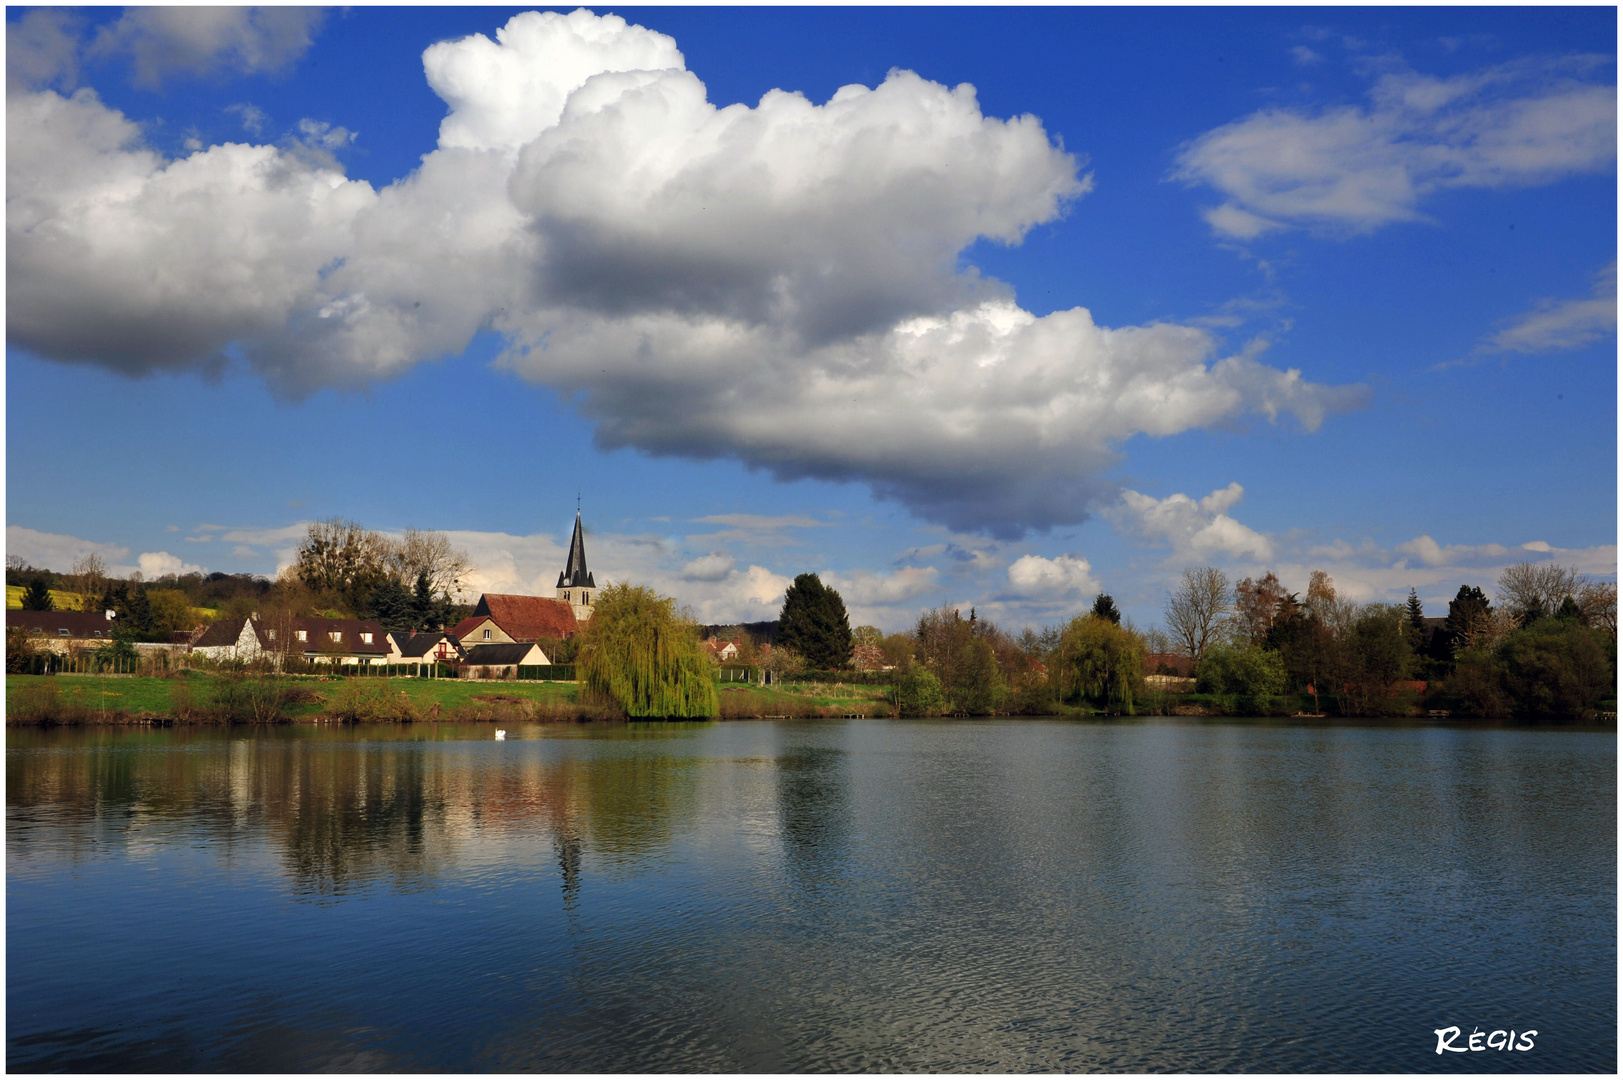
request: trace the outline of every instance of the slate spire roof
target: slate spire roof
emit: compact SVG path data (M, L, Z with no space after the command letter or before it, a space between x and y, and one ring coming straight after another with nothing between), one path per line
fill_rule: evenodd
M557 588L595 588L595 583L586 565L582 525L578 510L565 570L560 575Z

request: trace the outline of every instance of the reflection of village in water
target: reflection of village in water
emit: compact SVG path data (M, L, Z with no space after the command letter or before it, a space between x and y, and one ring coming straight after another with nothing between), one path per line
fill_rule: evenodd
M269 842L298 897L333 898L382 883L404 891L426 888L486 857L474 845L492 840L550 841L567 909L577 905L588 854L608 873L657 856L705 816L699 775L707 765L728 767L726 800L735 805L741 793L758 810L755 837L774 832L792 877L809 886L844 849L843 754L819 747L786 747L780 756L721 760L637 752L637 741L679 739L702 724L631 725L581 738L524 739L522 729L495 743L488 727L426 726L373 738L352 729L229 737L219 733L86 733L83 744L70 752L8 757L7 809L14 825L47 814L59 855L88 857L94 846L160 843L168 830L206 831L228 864L248 845ZM26 858L34 829L12 829L13 856ZM12 733L11 746L27 745L27 737ZM190 742L187 754L172 753L177 742ZM738 783L758 787L754 793L736 791Z

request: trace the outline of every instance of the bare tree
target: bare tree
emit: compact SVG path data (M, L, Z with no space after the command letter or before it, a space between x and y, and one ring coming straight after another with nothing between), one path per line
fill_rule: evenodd
M1309 615L1315 617L1334 634L1338 635L1350 626L1357 613L1356 605L1351 600L1339 599L1331 577L1323 570L1314 570L1311 574L1308 588L1303 605Z
M1524 562L1508 566L1498 579L1498 608L1526 621L1556 612L1568 596L1576 598L1587 580L1574 569L1552 564L1536 564Z
M401 585L409 590L414 588L420 575L426 575L431 593L457 599L472 568L471 560L466 550L454 547L446 533L413 529L407 529L401 538L389 543L387 564Z
M65 589L78 598L78 610L88 612L98 610L102 599L106 593L108 584L105 564L100 555L92 552L77 560L63 582Z
M1617 603L1618 587L1615 582L1602 582L1586 581L1580 587L1576 600L1583 612L1585 620L1590 627L1604 631L1615 640L1617 635Z
M353 609L358 609L372 589L390 572L387 562L391 551L390 541L381 534L364 529L355 522L339 518L329 518L310 523L305 541L297 551L297 572L309 589L340 598Z
M1229 581L1222 571L1212 566L1196 569L1184 569L1180 584L1169 596L1165 611L1165 618L1169 631L1186 654L1198 661L1220 632L1230 609Z

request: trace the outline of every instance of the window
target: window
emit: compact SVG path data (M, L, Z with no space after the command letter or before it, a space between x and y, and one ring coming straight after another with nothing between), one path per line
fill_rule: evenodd
M102 636L101 631L97 630L93 632L93 636L98 638Z
M483 632L483 638L487 640L491 638L491 630L487 628Z
M342 639L342 631L330 631L329 634L331 641L338 644Z
M70 636L70 631L66 628L59 628L58 632L60 636L65 637Z
M269 640L274 641L276 638L276 633L275 629L269 629L267 632Z
M373 636L371 632L364 632L360 635L363 642L369 644L372 642Z
M570 602L570 593L566 590L563 595L563 599L566 603Z
M307 632L301 629L296 631L297 640L302 642L307 640Z

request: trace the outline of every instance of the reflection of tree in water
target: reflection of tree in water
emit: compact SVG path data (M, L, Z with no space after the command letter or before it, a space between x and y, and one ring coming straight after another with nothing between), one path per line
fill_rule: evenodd
M372 740L351 732L280 730L233 738L217 732L196 739L175 731L135 738L37 740L43 752L7 754L8 837L24 851L38 822L71 853L131 839L136 831L167 820L190 830L203 829L223 852L240 842L270 841L279 851L298 893L335 896L381 880L409 890L427 886L446 872L463 850L485 831L551 841L568 903L579 902L588 850L612 866L639 863L669 846L678 822L693 816L696 778L694 763L658 745L632 746L622 730L609 739L577 742L562 758L522 751L523 740L498 752L486 743Z
M777 787L780 827L789 870L801 886L814 887L833 879L846 855L849 841L849 776L845 752L827 747L796 746L779 755L777 766Z
M287 867L300 890L330 895L376 879L391 879L400 887L421 888L437 876L438 862L450 856L443 829L443 775L431 775L422 747L411 744L374 744L370 747L326 748L304 753L302 746L290 746L295 761L268 763L265 773L281 779L271 801L273 818L280 818ZM431 805L435 811L435 843L429 843L427 814Z

